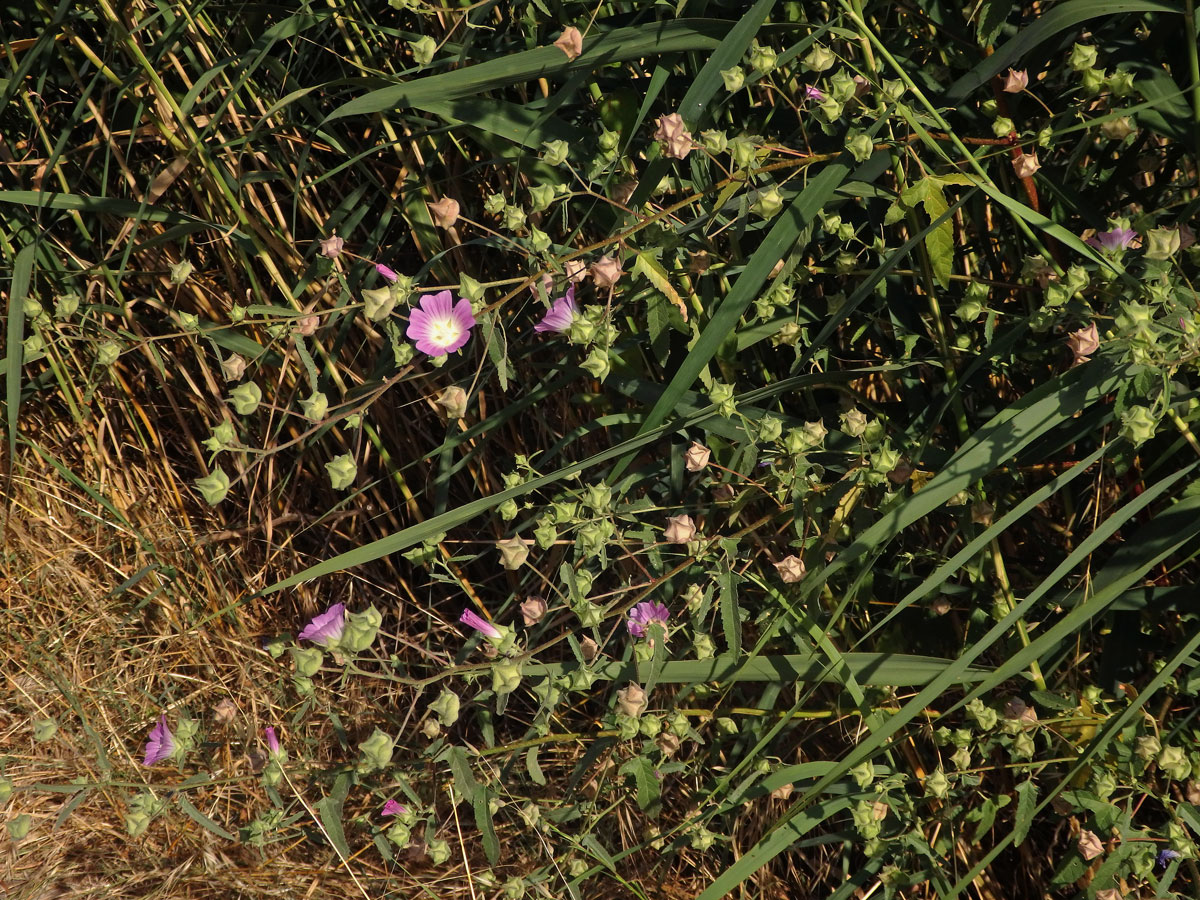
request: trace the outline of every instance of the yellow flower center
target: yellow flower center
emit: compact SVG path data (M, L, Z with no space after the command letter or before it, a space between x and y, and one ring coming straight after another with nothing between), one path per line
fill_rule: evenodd
M440 347L446 347L454 343L462 335L463 329L453 316L433 318L429 325L428 337L430 341Z

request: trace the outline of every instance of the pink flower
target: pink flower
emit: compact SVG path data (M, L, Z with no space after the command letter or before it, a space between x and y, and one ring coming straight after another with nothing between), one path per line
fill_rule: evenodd
M656 625L666 629L669 617L669 610L665 605L655 602L641 602L634 606L626 623L629 634L636 638L646 637L648 626Z
M805 97L812 100L821 101L825 99L824 93L817 87L810 85L805 87Z
M269 750L272 755L279 755L281 748L273 727L265 727L265 736Z
M551 331L564 333L569 330L577 315L577 307L574 299L575 287L572 283L567 289L565 296L556 299L538 324L534 328L535 332L542 333Z
M1133 230L1124 228L1116 228L1105 232L1099 232L1085 241L1088 245L1106 252L1115 253L1128 248L1138 236Z
M463 611L460 617L459 622L472 628L486 637L494 640L502 637L501 632L489 622L468 609Z
M377 273L390 283L395 283L399 277L396 272L387 266L381 263L377 263L375 267Z
M299 634L298 640L309 640L322 646L328 646L341 638L345 625L345 604L338 603L333 605L325 612L313 618L309 624Z
M472 312L470 301L460 298L455 305L450 291L446 290L439 293L422 297L419 302L420 308L411 312L406 336L415 343L417 349L430 356L439 356L458 351L468 342L472 328L477 324Z
M161 714L157 724L151 732L147 741L145 749L144 765L148 767L156 765L173 755L175 751L174 737L168 726L165 714Z
M381 810L381 816L392 816L407 812L407 808L393 799L389 799L385 803Z

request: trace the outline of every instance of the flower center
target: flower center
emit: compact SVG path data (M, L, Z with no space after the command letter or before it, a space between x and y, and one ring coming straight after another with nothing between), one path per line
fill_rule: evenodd
M463 329L453 316L432 318L429 324L428 337L430 341L438 346L443 347L453 344L462 334Z

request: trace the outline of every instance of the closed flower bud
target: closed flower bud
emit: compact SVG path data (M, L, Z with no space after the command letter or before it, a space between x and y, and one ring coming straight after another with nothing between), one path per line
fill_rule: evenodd
M336 235L333 235L320 241L320 254L325 257L331 259L337 258L344 248L344 239Z
M244 375L247 365L245 359L235 353L230 355L227 359L221 361L221 369L224 380L228 382L235 382L240 380Z
M1037 158L1036 154L1022 153L1013 160L1013 167L1016 174L1019 178L1023 178L1030 177L1040 169L1040 164Z
M761 74L767 74L776 67L777 57L776 51L769 47L761 45L756 42L751 45L749 56L749 63L752 69Z
M755 200L751 205L751 211L764 218L772 218L782 211L784 204L783 196L775 186L768 190L759 192Z
M461 386L449 386L442 391L434 402L443 409L448 420L456 420L464 417L468 403L468 397L466 391Z
M1145 253L1146 259L1157 260L1167 260L1180 250L1181 241L1179 229L1158 227L1146 233L1147 248Z
M335 490L342 490L350 486L355 481L357 473L357 467L352 454L346 453L338 456L326 463L325 467L330 479L331 487Z
M617 691L618 709L622 715L637 718L647 707L646 693L637 683L631 682L626 688Z
M428 204L435 226L448 230L456 224L460 211L460 205L457 200L449 197L443 197L440 201Z
M669 543L684 544L694 539L697 533L697 527L689 515L685 514L668 518L668 523L664 531L664 538Z
M1177 781L1184 781L1190 776L1192 769L1191 764L1186 754L1181 748L1170 746L1163 748L1157 758L1158 767L1170 778Z
M693 652L695 653L697 660L709 659L714 657L716 648L712 638L707 634L699 633L695 635L693 642Z
M728 69L720 71L725 87L728 92L736 92L742 89L745 83L745 72L741 67L736 65Z
M712 130L708 130L701 133L700 138L701 144L706 151L714 155L725 152L728 148L728 139L725 131Z
M196 480L195 485L210 506L215 506L221 502L227 494L230 486L230 479L223 470L219 468L207 476Z
M306 399L300 401L300 406L305 417L311 421L317 422L324 419L328 411L328 400L325 394L319 391L315 391Z
M846 144L846 148L854 159L859 162L865 162L870 159L874 152L874 147L870 136L864 133L859 133L849 139Z
M193 271L192 264L185 259L171 266L169 277L171 284L178 286L183 285Z
M1122 116L1117 118L1107 120L1100 125L1100 131L1107 138L1111 140L1122 140L1135 131L1131 118L1127 116Z
M492 688L494 692L499 695L511 693L519 687L521 679L521 665L515 661L507 660L494 663L492 671L493 681Z
M1137 405L1129 408L1122 414L1120 434L1136 446L1141 444L1153 437L1157 427L1158 421L1150 409L1144 406Z
M698 442L694 442L685 453L685 468L690 472L697 472L701 471L708 466L710 460L711 452L706 446Z
M364 303L364 313L370 321L378 322L387 318L396 306L397 298L396 293L390 285L375 289L366 289L361 292Z
M545 163L551 166L558 166L565 162L569 153L569 146L567 142L563 140L554 140L543 143L544 152L542 158Z
M948 796L950 789L950 784L949 780L942 769L939 768L926 777L924 786L926 795L934 797L938 799L944 799Z
M1026 70L1016 70L1009 68L1002 87L1003 91L1009 93L1019 93L1023 91L1027 88L1029 80L1028 74Z
M1095 64L1097 60L1097 51L1096 47L1083 45L1077 43L1073 47L1072 52L1068 60L1068 65L1076 71L1080 71L1091 69Z
M819 44L815 44L809 53L804 57L803 62L809 69L815 72L822 72L831 68L836 62L836 57L834 53L824 46Z
M524 623L528 628L540 622L547 612L548 607L545 598L534 596L528 598L520 604L520 609Z
M802 559L795 555L789 555L782 560L774 564L781 579L785 583L795 583L801 581L804 577L806 573L806 568Z
M868 424L868 420L865 414L856 408L843 412L840 418L843 432L851 437L862 437L866 431Z
M511 571L519 569L525 562L529 554L529 548L525 541L518 537L514 537L496 542L496 547L500 554L503 568Z
M582 53L582 35L578 28L571 26L565 29L560 37L554 42L554 46L557 47L567 56L568 60L574 60Z

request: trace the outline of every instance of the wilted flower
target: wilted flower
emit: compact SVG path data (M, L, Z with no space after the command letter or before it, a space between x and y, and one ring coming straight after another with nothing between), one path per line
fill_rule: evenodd
M591 637L584 637L580 642L580 649L585 661L590 662L594 660L599 655L599 648L596 642Z
M460 298L455 305L450 291L446 290L435 294L422 297L419 302L420 308L412 310L406 336L413 341L419 351L435 357L458 351L469 341L472 329L476 324L470 301Z
M401 814L407 812L407 808L392 798L386 801L381 810L380 815L386 817Z
M695 538L697 531L696 526L690 516L686 515L668 517L668 524L664 532L664 538L668 543L684 544Z
M226 697L221 700L213 709L213 717L216 723L222 725L226 725L233 721L237 713L237 707L230 698Z
M313 618L309 624L299 633L298 640L308 640L327 647L341 639L345 626L345 604L338 603L333 605L325 612Z
M518 537L513 537L508 539L496 542L496 547L501 556L502 566L507 570L517 570L526 561L529 551L527 543Z
M531 596L521 603L520 609L524 622L527 627L537 624L545 615L548 607L545 599L538 596Z
M1123 250L1129 247L1137 237L1137 233L1130 229L1124 228L1115 228L1105 232L1099 232L1085 240L1088 245L1106 252L1115 253Z
M485 637L494 640L499 640L503 636L499 629L469 609L465 609L460 617L459 622L472 628Z
M1078 849L1084 859L1089 861L1105 853L1103 843L1097 835L1087 829L1081 832L1078 842Z
M687 129L681 116L677 112L659 117L658 122L658 127L653 136L655 140L660 141L665 156L680 159L685 158L695 146L690 133Z
M240 380L244 375L247 366L246 359L235 353L220 362L223 378L228 382L235 382Z
M1073 354L1072 366L1088 361L1091 355L1097 351L1100 345L1097 325L1093 322L1087 327L1070 333L1067 338L1067 344Z
M428 204L435 225L447 230L456 224L460 211L460 204L454 199L447 196L436 202Z
M605 256L591 266L590 272L597 289L613 288L624 273L622 266L615 257Z
M1025 178L1030 177L1040 169L1040 164L1037 158L1036 154L1029 154L1023 152L1013 160L1013 167L1016 174L1019 178Z
M340 236L334 235L320 241L320 254L330 259L336 258L342 250L345 242Z
M308 337L315 333L319 326L320 320L317 315L310 314L305 316L299 317L295 320L296 324L295 333L301 336Z
M798 557L794 555L790 555L782 560L774 564L783 582L788 583L796 583L803 579L806 573L806 568L802 560Z
M685 453L685 468L691 472L698 472L703 470L709 463L711 455L710 449L695 440Z
M468 397L466 391L460 386L453 385L444 389L435 400L436 404L444 409L448 419L461 419L465 414L468 403Z
M570 283L574 284L582 282L587 274L587 264L581 259L568 260L565 264L565 273L567 278Z
M399 278L398 274L389 267L381 263L377 263L375 266L377 273L390 283L395 283Z
M1026 70L1015 70L1010 67L1005 78L1002 90L1009 93L1019 93L1025 90L1028 85L1028 74Z
M175 743L174 736L168 726L165 713L160 715L158 722L149 735L145 748L144 765L148 767L156 765L172 756L175 751Z
M578 315L578 310L574 299L575 287L572 283L568 288L565 295L553 301L551 308L547 311L539 323L535 325L534 330L538 333L543 333L551 331L564 333L568 331Z
M582 51L582 36L580 31L576 27L572 26L565 29L562 34L553 44L563 51L569 60L573 60L579 56Z
M638 684L631 682L625 689L617 691L619 711L624 715L637 718L647 707L646 693Z
M626 624L629 634L637 639L647 636L647 628L652 625L660 626L665 630L667 626L669 617L669 610L665 605L657 602L642 602L635 605L630 612Z

